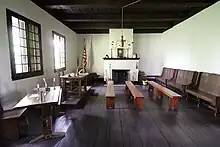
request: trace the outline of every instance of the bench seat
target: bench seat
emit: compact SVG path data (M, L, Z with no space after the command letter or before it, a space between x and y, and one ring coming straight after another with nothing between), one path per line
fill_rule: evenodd
M212 103L215 101L216 97L216 96L203 92L199 90L194 90L186 89L186 92L198 98L201 98L210 103L213 105L216 105Z
M113 81L109 81L107 82L106 97L106 108L109 109L114 109L115 107L115 95L114 86L114 82Z
M169 97L169 110L172 110L177 111L178 109L178 104L179 98L182 96L173 91L165 87L164 87L157 83L153 81L148 81L149 87L149 95L152 96L151 92L152 93L153 93L155 89L156 93L156 97L159 96L162 98L163 96L163 94Z
M138 109L142 109L142 100L144 97L142 93L135 87L131 81L126 81L125 84L125 89L128 90L129 94L128 99L131 95L133 97L134 101L133 101L135 105L136 108Z
M201 78L200 76L199 84L198 88L194 89L190 87L186 90L187 96L187 98L189 94L194 96L197 98L198 102L198 108L200 105L201 101L200 101L201 99L209 103L209 108L213 108L211 109L215 110L215 117L220 111L220 75L216 74L208 73L201 73Z

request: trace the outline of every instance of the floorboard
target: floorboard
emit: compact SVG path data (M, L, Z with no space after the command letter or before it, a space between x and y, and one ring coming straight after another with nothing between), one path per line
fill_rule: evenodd
M214 117L213 112L208 109L203 107L197 108L195 103L181 99L178 112L172 112L168 111L168 97L163 97L162 102L149 98L146 87L138 86L137 87L143 94L145 97L143 101L143 110L141 111L135 110L133 105L130 100L128 100L124 90L124 86L120 86L116 85L115 88L116 95L115 104L115 109L111 109L107 110L105 104L106 100L105 98L106 86L97 86L91 88L92 93L84 98L83 102L73 103L78 106L67 110L66 114L57 118L54 122L54 130L59 131L65 131L67 135L63 138L45 141L33 144L28 144L28 141L35 136L39 134L39 115L38 110L32 110L28 112L28 117L30 121L30 126L26 129L27 135L18 140L10 141L10 146L15 147L21 146L27 147L31 146L38 147L42 146L61 147L197 147L205 147L209 146L216 147L220 147L220 117Z

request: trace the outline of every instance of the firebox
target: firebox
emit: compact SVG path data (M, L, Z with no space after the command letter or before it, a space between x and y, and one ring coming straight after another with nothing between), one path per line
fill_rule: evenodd
M125 84L125 81L129 79L129 74L130 70L116 69L118 70L113 69L115 70L112 70L112 78L115 84Z

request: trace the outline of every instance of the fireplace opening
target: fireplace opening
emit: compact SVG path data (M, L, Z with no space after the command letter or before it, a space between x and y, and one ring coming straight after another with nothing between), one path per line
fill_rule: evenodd
M125 81L128 80L130 70L125 70L119 69L121 70L112 70L112 78L115 84L125 84Z

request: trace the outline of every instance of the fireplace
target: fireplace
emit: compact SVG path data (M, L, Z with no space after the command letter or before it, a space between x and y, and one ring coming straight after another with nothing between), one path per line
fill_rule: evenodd
M130 70L116 69L118 70L112 70L112 78L115 84L125 84L125 81L128 80Z

